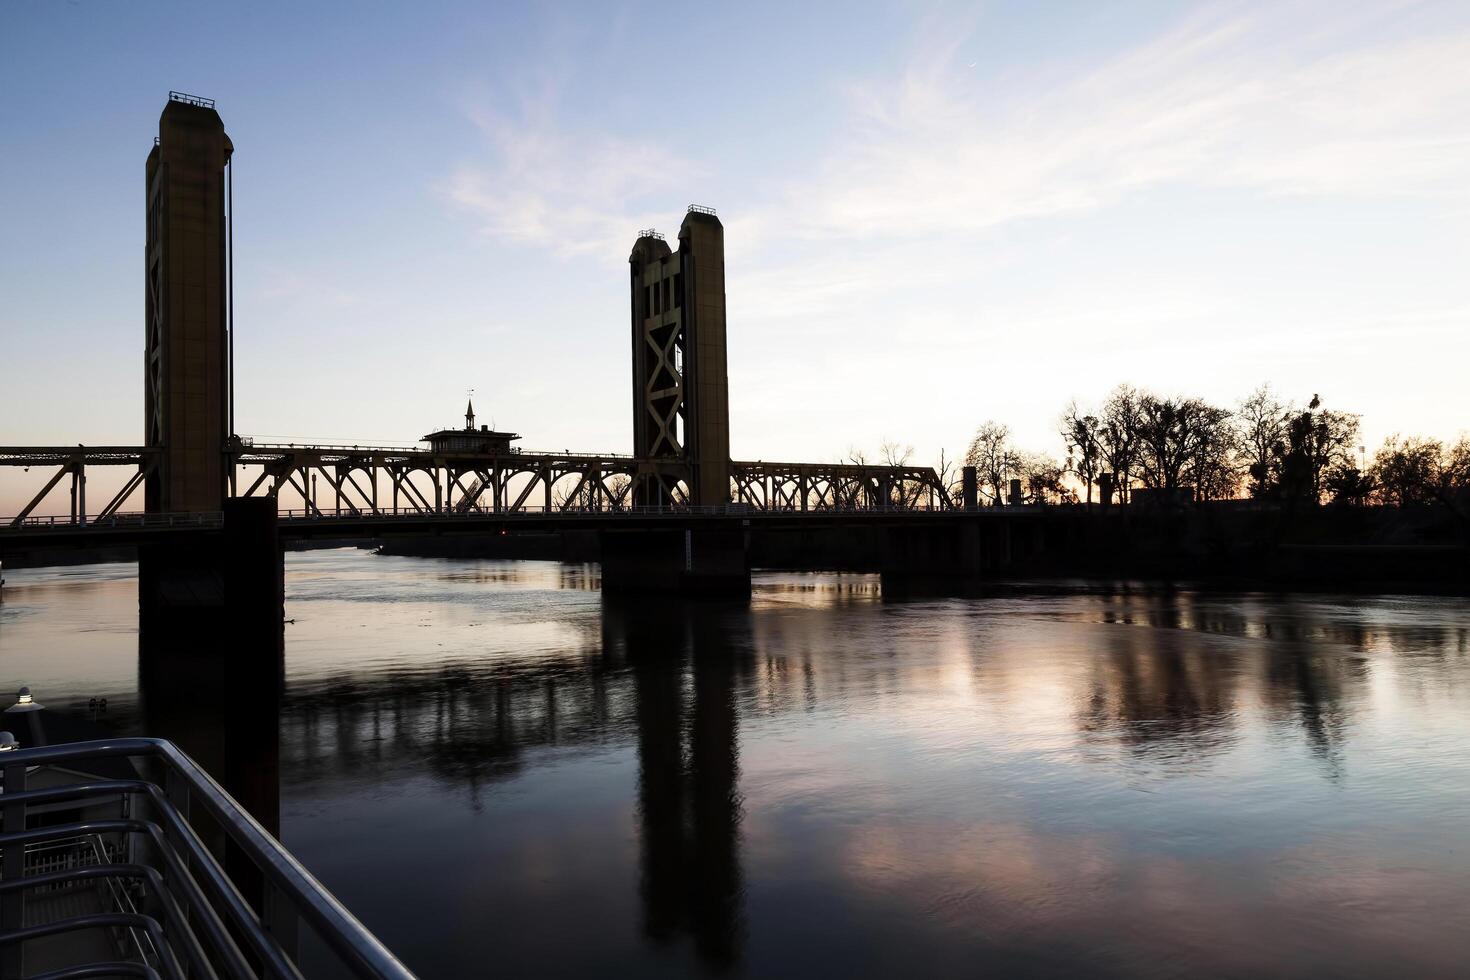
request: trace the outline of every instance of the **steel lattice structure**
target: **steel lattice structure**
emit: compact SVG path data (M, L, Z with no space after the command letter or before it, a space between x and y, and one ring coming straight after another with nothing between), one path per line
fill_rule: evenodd
M236 440L231 449L231 496L276 498L285 511L299 510L320 518L402 513L443 514L554 512L589 513L625 510L633 506L632 488L638 479L657 477L674 489L673 506L691 506L679 462L606 454L519 452L498 455L436 453L419 448L328 445L261 445ZM873 510L946 510L954 507L953 495L931 467L732 461L731 501L758 512L808 513ZM116 516L158 464L158 452L141 447L75 447L0 447L0 466L41 468L37 491L11 523L21 525L66 476L72 477L71 522ZM89 516L85 502L86 470L100 465L136 468L101 510Z
M259 445L234 432L230 247L232 143L212 102L172 93L147 159L145 279L145 447L0 447L0 466L37 467L49 473L10 524L22 526L65 478L71 477L70 525L117 516L143 486L141 510L156 516L218 514L226 497L269 497L288 515L294 500L309 518L397 514L451 515L616 512L642 507L686 511L731 505L757 512L804 514L840 511L945 510L955 508L954 495L932 468L847 464L741 462L730 460L724 248L724 228L713 209L691 205L680 226L677 251L651 229L640 234L629 257L634 455L530 452L508 448L515 435L474 429L471 409L464 429L430 434L429 446ZM89 515L86 500L87 469L99 466L134 467L102 509Z
M0 466L29 468L38 467L50 474L10 523L18 525L24 522L63 478L70 476L70 521L84 525L89 518L106 518L118 513L120 509L158 468L160 452L142 447L79 447L0 447ZM86 504L86 471L88 466L132 466L137 468L101 510L89 516Z
M254 445L241 448L235 455L235 496L279 496L287 487L302 499L304 509L317 516L370 513L513 513L529 510L616 510L625 506L638 461L614 455L515 453L500 455L435 453L418 449L371 447ZM241 478L259 470L249 482Z
M905 466L760 462L731 462L732 500L760 511L784 511L797 512L882 509L929 510L951 509L954 505L953 495L932 468Z

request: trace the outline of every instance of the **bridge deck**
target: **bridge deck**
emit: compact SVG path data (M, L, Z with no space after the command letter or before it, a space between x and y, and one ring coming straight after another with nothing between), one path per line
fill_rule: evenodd
M319 516L298 511L282 512L278 529L283 539L362 538L424 534L487 534L521 532L593 531L622 529L723 527L798 528L924 525L1038 517L1042 509L1029 507L994 507L973 511L884 508L806 511L758 510L736 505L720 507L640 508L612 511L533 510L502 513L369 513ZM123 514L81 525L66 517L30 518L18 524L0 524L0 548L15 550L37 547L81 547L136 544L181 535L222 532L222 514L161 515Z

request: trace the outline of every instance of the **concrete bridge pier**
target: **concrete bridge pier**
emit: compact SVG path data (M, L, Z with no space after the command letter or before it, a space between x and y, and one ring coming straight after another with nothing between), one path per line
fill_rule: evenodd
M223 530L189 533L139 549L139 678L145 734L170 739L192 756L272 834L279 831L279 705L283 682L283 568L274 499L225 500Z
M603 531L600 537L602 585L604 592L612 594L658 594L726 598L749 598L751 586L748 534L744 528L655 528Z
M992 517L979 517L926 524L894 525L880 529L880 568L883 596L897 599L936 596L972 596L982 594L994 580L1022 570L1040 551L1039 524Z

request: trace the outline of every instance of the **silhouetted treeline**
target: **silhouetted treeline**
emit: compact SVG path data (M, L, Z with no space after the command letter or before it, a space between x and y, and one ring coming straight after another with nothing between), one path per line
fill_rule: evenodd
M1017 450L1005 425L989 420L978 428L965 456L965 463L976 467L982 496L988 503L1051 503L1156 501L1175 503L1247 498L1290 505L1323 503L1396 505L1447 504L1461 511L1470 500L1470 436L1463 435L1451 446L1434 439L1393 435L1368 459L1359 439L1359 414L1326 408L1316 394L1304 405L1284 401L1265 384L1229 409L1192 397L1168 397L1121 384L1098 406L1083 407L1073 400L1060 415L1058 430L1065 452L1060 458ZM1013 499L1013 481L1019 481L1019 500Z

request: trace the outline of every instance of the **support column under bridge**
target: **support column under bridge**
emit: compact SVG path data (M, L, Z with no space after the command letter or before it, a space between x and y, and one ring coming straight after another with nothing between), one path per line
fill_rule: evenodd
M995 579L1017 574L1044 551L1043 528L1039 520L993 515L975 515L930 523L884 526L879 538L881 586L884 597L896 599L931 596L971 596L981 594Z
M283 560L274 499L231 499L224 502L222 530L195 532L146 544L139 549L139 675L146 729L150 735L171 739L198 761L272 833L279 833L279 701L283 683Z
M749 598L751 585L748 534L744 528L655 528L651 529L605 530L600 535L602 589L609 594L670 594L726 598Z

